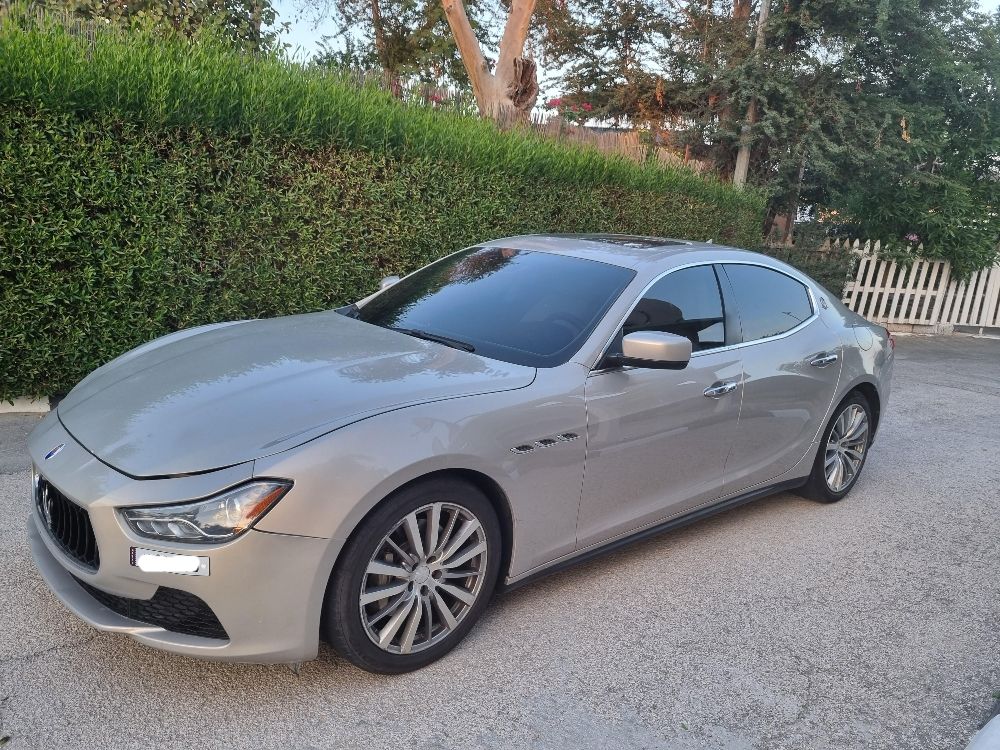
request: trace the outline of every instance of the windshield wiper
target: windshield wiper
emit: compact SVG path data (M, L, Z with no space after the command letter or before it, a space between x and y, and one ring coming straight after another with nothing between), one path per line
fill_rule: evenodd
M418 338L442 344L454 348L466 351L471 353L475 351L475 347L471 344L456 339L443 336L416 329L389 327L389 329Z

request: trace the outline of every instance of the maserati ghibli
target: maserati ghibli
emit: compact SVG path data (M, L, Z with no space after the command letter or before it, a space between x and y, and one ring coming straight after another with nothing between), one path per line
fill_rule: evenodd
M888 331L857 316L808 276L770 257L708 243L616 235L551 235L506 238L459 251L401 278L386 278L376 293L344 308L281 318L224 322L175 332L126 353L85 377L37 426L28 440L33 464L28 540L39 571L64 606L90 624L175 653L216 660L296 663L316 657L321 638L358 667L378 673L402 673L430 664L463 641L493 595L569 565L776 492L790 490L824 504L842 500L858 482L889 396L894 343Z

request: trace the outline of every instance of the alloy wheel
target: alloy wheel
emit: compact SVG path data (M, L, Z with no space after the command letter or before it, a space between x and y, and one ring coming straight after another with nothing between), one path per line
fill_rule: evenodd
M855 403L847 406L836 419L829 436L826 451L824 471L828 488L835 493L843 492L854 482L860 470L868 444L869 427L867 413L862 407Z
M377 546L362 578L359 602L361 620L368 637L382 649L391 653L407 654L424 650L448 637L469 613L479 596L487 566L488 544L485 530L477 517L469 510L456 504L437 502L418 508L397 522Z

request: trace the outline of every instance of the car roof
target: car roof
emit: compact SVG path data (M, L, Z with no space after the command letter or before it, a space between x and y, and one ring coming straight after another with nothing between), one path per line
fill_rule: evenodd
M710 249L737 252L745 252L708 242L699 242L677 239L618 234L593 234L540 234L503 238L484 243L482 247L501 247L555 253L593 260L633 269L660 261L669 256Z

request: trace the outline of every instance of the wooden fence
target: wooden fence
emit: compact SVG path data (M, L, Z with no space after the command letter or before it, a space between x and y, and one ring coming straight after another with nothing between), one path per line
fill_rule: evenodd
M845 286L843 301L849 308L871 321L888 326L892 331L945 332L957 328L964 330L1000 327L1000 264L973 274L966 282L953 277L949 261L916 260L908 265L878 258L879 242L855 240L849 248L860 256L856 278Z

